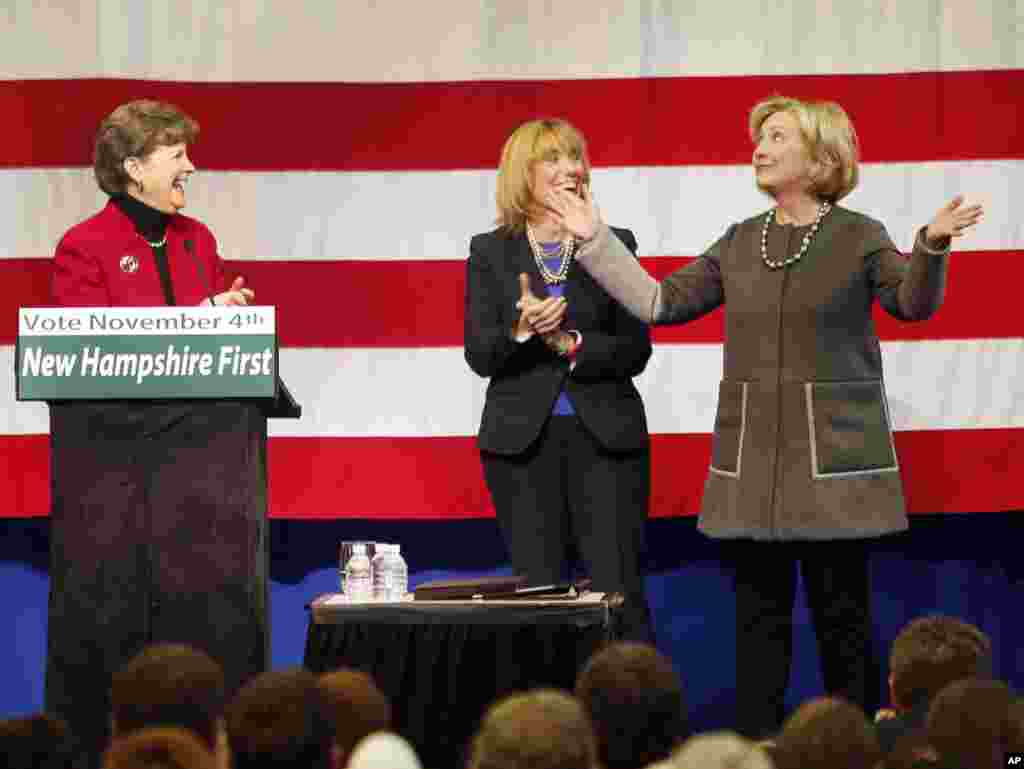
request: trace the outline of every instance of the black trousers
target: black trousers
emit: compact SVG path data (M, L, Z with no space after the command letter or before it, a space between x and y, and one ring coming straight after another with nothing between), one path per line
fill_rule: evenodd
M566 580L573 547L585 564L595 591L623 594L624 600L619 635L634 640L653 640L650 615L638 564L650 494L650 457L648 449L627 453L612 453L605 451L575 416L552 416L535 444L521 455L507 456L484 452L480 453L486 480L514 569L532 584L547 584Z
M728 545L734 567L736 600L737 729L753 739L776 733L784 717L784 698L790 676L793 640L793 610L799 565L812 618L826 692L862 707L870 715L878 704L878 671L871 641L871 591L869 571L870 542L865 540L835 540L807 542L735 542Z

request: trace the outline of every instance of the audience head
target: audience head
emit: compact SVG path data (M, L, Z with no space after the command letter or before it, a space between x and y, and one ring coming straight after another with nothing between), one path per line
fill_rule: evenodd
M754 742L731 731L722 731L697 735L685 741L672 755L670 761L658 765L670 769L774 769L774 765L768 754Z
M967 677L991 677L992 657L991 641L985 633L973 625L949 616L934 615L917 618L909 623L899 632L891 647L889 683L893 705L898 708L909 709L927 702L949 683Z
M234 757L234 769L257 769L261 767L302 767L306 769L327 769L330 765L333 736L327 702L314 674L299 667L287 670L266 672L257 676L244 686L228 706L226 716L229 741Z
M884 756L884 769L921 769L937 765L937 755L927 736L926 730L922 727L910 729L896 738Z
M489 707L473 740L468 765L469 769L592 769L598 764L595 740L590 723L580 703L567 693L550 689L539 689L501 699Z
M346 765L348 769L423 769L413 747L401 736L388 732L378 732L364 738L355 746Z
M940 691L932 701L927 720L928 739L938 755L940 765L965 769L992 769L1003 766L1004 753L1024 750L1024 727L1021 723L1021 706L1008 686L1003 682L989 679L967 678L953 682Z
M829 697L812 699L800 706L784 723L773 750L773 757L778 768L783 769L874 769L882 757L874 727L858 707L842 700Z
M599 757L604 769L633 769L666 758L685 737L687 729L681 681L670 660L648 644L633 642L615 642L606 646L592 656L577 679L575 693L589 715L597 740Z
M184 729L160 727L140 730L114 738L103 756L102 769L217 769L217 763L213 753L192 733Z
M333 725L334 739L334 763L339 766L344 766L353 749L360 740L374 732L390 730L392 720L391 705L369 674L361 671L342 669L320 675L318 681L326 699Z
M64 769L74 763L76 748L73 737L66 723L60 718L46 714L37 714L32 716L0 720L0 754L3 758L3 765L9 769Z
M210 750L216 751L223 726L222 720L225 700L223 672L220 665L204 652L182 644L155 644L144 649L114 674L111 687L112 731L115 736L150 727L177 727L191 730L202 739Z

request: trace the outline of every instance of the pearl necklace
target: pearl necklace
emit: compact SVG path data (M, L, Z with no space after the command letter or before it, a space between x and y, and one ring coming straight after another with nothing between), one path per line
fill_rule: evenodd
M137 233L141 239L142 239L149 245L154 249L162 247L166 244L167 240L166 232L162 239L156 242L150 241L141 234Z
M576 249L576 239L571 235L562 242L558 252L561 261L558 270L554 272L548 268L544 260L545 254L538 242L532 227L528 222L526 226L527 238L539 271L546 284L557 284L565 281Z
M761 259L769 269L779 269L798 262L808 250L812 239L818 230L822 220L832 207L831 203L826 201L819 206L816 217L809 231L804 235L799 252L779 261L770 260L767 253L767 237L769 225L773 218L777 219L777 208L771 209L765 217L762 231L761 244Z

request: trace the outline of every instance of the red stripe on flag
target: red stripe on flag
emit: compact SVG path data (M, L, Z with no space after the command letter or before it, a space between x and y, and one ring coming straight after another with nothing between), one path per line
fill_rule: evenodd
M1 435L0 440L0 465L7 468L6 481L0 484L0 517L38 517L49 515L50 496L49 435ZM19 404L10 404L7 408L17 408Z
M236 261L227 263L228 275L242 274L257 293L258 303L277 306L280 345L294 347L426 347L463 345L464 261L395 261ZM879 336L884 340L920 340L1024 337L1024 314L1016 312L1018 286L1024 284L1024 251L960 252L954 254L945 304L934 317L923 323L900 322L877 307L875 314ZM17 307L45 305L48 301L49 259L0 260L0 344L13 344L17 333ZM723 339L723 312L718 312L683 326L657 328L653 334L656 343L720 343ZM344 300L333 305L326 323L322 305L308 300L311 287L333 286L344 293ZM644 267L660 278L691 260L687 258L643 258Z
M460 519L494 515L484 484L474 437L445 438L272 438L269 447L270 498L271 516L283 518ZM913 513L980 512L1024 509L1024 489L1013 471L1020 462L1024 429L897 432L896 436L909 508ZM710 434L656 435L652 440L652 485L651 518L691 515L698 511L710 454ZM8 483L0 485L0 517L46 516L49 506L48 436L0 436L0 455L8 468Z
M895 437L896 447L900 458L908 508L913 512L984 512L1024 510L1024 485L1020 484L1018 473L1024 453L1024 429L1006 429L896 432Z
M1 165L11 167L90 166L94 137L101 119L120 103L139 98L156 98L177 104L200 121L204 132L193 154L200 168L244 170L429 170L495 168L504 138L524 120L555 114L568 118L587 134L596 166L742 164L750 161L751 145L746 130L747 113L756 102L774 93L840 102L854 119L867 162L1015 158L1024 158L1024 121L1020 120L1024 70L1001 70L852 75L728 76L496 82L356 84L350 83L187 83L105 79L0 81L0 114L8 115ZM309 114L310 105L316 105L315 119L295 119ZM695 105L714 105L713 110L695 109Z

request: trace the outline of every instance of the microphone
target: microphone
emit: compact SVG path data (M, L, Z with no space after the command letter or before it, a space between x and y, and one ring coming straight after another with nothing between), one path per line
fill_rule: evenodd
M196 267L201 280L206 285L208 292L208 297L212 306L215 306L213 295L212 287L203 269L200 261L194 251L194 242L190 239L186 239L183 246L192 259Z

